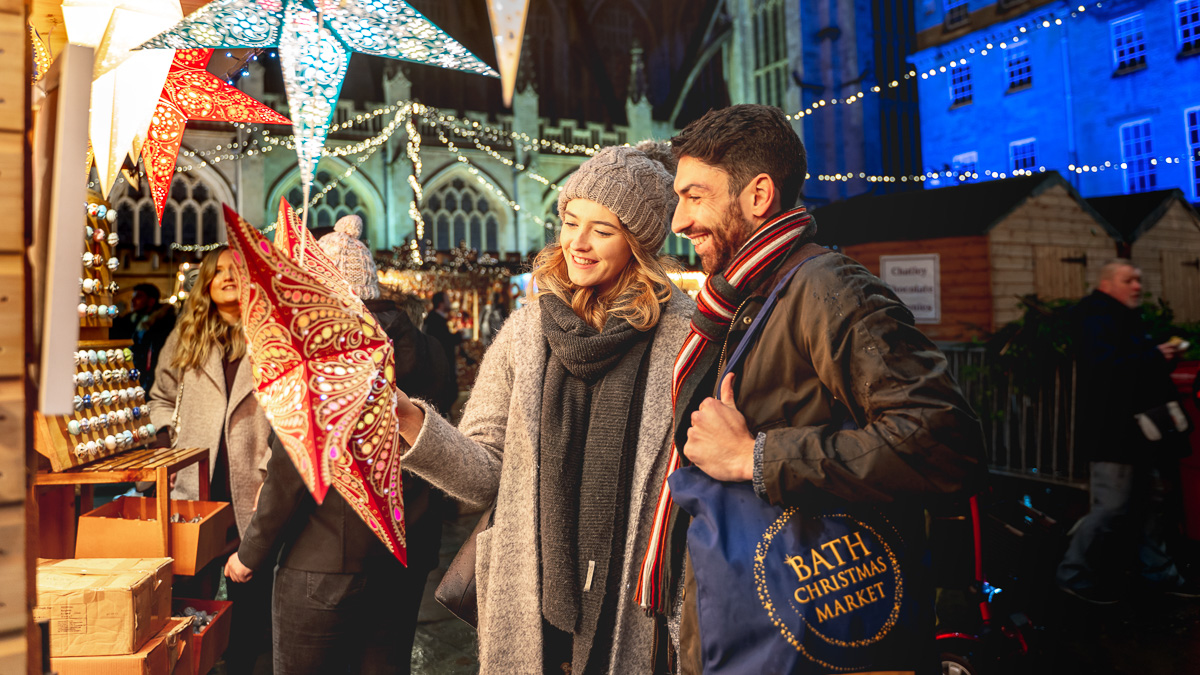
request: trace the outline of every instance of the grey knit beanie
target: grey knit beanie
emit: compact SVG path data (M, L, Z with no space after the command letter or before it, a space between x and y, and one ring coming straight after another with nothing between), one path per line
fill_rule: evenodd
M376 299L380 296L376 267L370 251L358 238L361 234L363 225L362 219L356 215L347 215L337 221L332 232L320 238L318 244L337 266L361 300Z
M601 204L613 212L629 232L650 251L656 252L661 248L669 230L669 217L678 201L673 189L675 160L667 144L644 140L635 147L621 146L606 147L585 162L570 176L558 199L558 210L560 221L564 216L566 205L571 199L582 198Z

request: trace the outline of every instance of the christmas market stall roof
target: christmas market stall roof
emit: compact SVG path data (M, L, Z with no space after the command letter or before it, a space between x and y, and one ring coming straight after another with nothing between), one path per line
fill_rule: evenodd
M1032 294L1044 299L1082 298L1095 281L1104 262L1114 257L1120 236L1059 173L1047 172L1034 175L877 196L861 196L814 210L818 243L837 246L839 250L888 282L902 262L923 261L929 283L921 285L925 296L900 299L933 309L915 317L921 330L932 339L947 342L970 340L990 333L1022 314L1021 298Z
M1085 211L1091 212L1114 240L1120 240L1121 235L1080 196L1058 172L1051 171L1032 175L884 195L863 195L817 208L812 213L818 225L817 243L840 247L880 241L910 241L941 238L985 235L1023 204L1055 186L1062 186Z
M1131 245L1159 223L1173 205L1179 204L1187 211L1195 212L1180 189L1173 189L1090 198L1086 202L1120 233L1122 241Z
M1091 198L1088 203L1120 232L1119 256L1130 259L1142 272L1143 286L1152 299L1160 299L1171 308L1177 321L1186 322L1200 321L1200 214L1187 201L1183 192L1177 189Z

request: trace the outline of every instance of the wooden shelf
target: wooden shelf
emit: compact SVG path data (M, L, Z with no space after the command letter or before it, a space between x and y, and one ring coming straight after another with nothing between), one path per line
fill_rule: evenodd
M149 392L141 402L114 403L106 407L96 401L92 408L75 411L68 415L46 416L35 410L35 450L48 459L52 471L66 471L79 466L116 456L124 456L130 450L118 448L113 450L101 448L94 457L76 454L74 448L78 442L97 441L103 446L104 436L128 430L132 431L149 422ZM80 421L95 415L124 408L129 409L138 405L144 413L140 419L132 419L102 428L95 428L78 435L71 435L68 431L69 421ZM77 343L80 350L105 350L129 348L134 343L130 340L82 340ZM118 385L97 380L91 387L76 386L76 393L81 396L86 394L97 395L102 391L140 386L139 382L129 382ZM99 365L81 364L76 366L76 373L91 372L98 378L104 370L118 368L116 364ZM137 444L142 445L153 440L153 436ZM132 368L133 363L126 363L119 367Z
M89 464L58 472L50 471L39 471L35 477L35 486L93 485L145 481L154 481L156 485L156 518L161 530L161 557L168 557L170 552L169 529L169 477L191 464L199 464L199 500L206 501L209 496L209 450L205 448L149 448L128 451L115 456L106 457ZM81 496L80 512L86 512L92 509L91 489L83 489Z

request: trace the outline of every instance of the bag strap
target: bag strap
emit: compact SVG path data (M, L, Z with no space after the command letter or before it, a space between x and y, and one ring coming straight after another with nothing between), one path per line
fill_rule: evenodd
M717 382L723 382L725 378L739 362L753 342L758 331L772 312L778 295L802 266L809 261L830 251L822 248L821 251L805 258L798 264L785 273L770 293L762 307L728 361Z
M186 371L181 369L175 405L172 414L170 432L171 448L177 447L179 432L180 410L184 389L184 378Z

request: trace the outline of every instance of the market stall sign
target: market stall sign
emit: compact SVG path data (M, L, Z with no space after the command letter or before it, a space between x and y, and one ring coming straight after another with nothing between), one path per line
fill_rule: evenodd
M936 324L941 322L939 253L912 255L880 255L880 277L897 295L912 312L916 323L921 324Z

